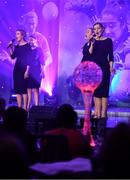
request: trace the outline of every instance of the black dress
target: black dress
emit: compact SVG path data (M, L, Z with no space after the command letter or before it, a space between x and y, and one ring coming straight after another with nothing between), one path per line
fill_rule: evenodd
M106 40L95 40L93 49L93 53L91 55L88 50L90 46L86 43L84 47L83 48L83 56L82 61L89 60L94 62L101 67L103 74L103 78L101 83L97 89L95 90L94 95L96 97L100 98L104 97L108 97L109 96L109 92L110 76L110 67L109 62L112 61L113 61L113 44L111 39L109 38L104 39Z
M26 70L29 60L31 56L31 48L29 44L27 42L25 45L19 46L20 45L15 46L15 48L13 54L11 56L12 59L16 58L16 61L13 72L14 88L15 95L16 94L26 94L27 92L27 79L24 79L24 74Z
M41 66L42 52L40 48L34 48L36 49L32 49L32 57L29 62L30 69L29 70L29 76L28 80L27 87L31 89L36 88L38 89L40 87L41 79L40 72L41 74Z
M88 61L93 61L94 63L94 59L93 54L91 54L89 53L90 43L88 42L84 44L86 45L83 46L83 52L82 50L83 56L81 62Z

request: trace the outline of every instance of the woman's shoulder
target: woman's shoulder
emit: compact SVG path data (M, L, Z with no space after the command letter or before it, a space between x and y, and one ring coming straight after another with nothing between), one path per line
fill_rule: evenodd
M83 47L86 46L87 46L88 42L85 42L83 46Z
M26 46L30 48L31 48L31 46L28 42L24 45Z
M101 40L99 40L105 43L106 44L112 44L112 42L113 42L111 38L107 37L105 37Z
M105 42L112 41L112 39L108 37L101 37L100 39L96 39L95 37L95 41L100 42Z
M29 43L28 42L22 45L17 44L19 45L16 45L16 47L21 48L26 48L31 47Z
M82 49L87 48L85 47L89 47L90 43L88 42L87 42L83 45Z
M106 40L110 42L112 42L112 39L110 37L106 37Z
M22 47L31 47L31 45L27 42L24 44L19 46L19 45L17 46Z
M28 50L31 51L32 50L31 45L27 42L24 47Z
M102 36L102 40L111 41L113 40L109 37L104 36L103 38Z

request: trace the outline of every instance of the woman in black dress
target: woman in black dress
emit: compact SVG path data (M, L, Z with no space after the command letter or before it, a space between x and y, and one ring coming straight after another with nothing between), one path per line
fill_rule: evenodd
M89 27L91 28L87 28L85 36L87 41L83 47L83 52L82 50L83 56L83 57L81 61L81 62L86 61L94 61L93 56L91 52L92 47L94 42L95 41L94 36L93 28Z
M101 83L94 93L94 105L95 110L93 118L98 121L98 135L101 135L103 132L105 128L104 127L106 122L107 112L107 108L109 92L110 74L110 73L114 71L113 66L113 43L111 39L106 37L103 37L104 28L102 24L100 23L95 23L93 27L93 31L91 28L88 28L88 30L86 32L87 43L84 45L83 50L83 57L81 62L86 61L92 61L94 62L101 67L103 74L103 78ZM94 34L93 32L94 30Z
M94 61L101 67L103 74L103 78L101 83L94 93L94 99L95 109L94 118L96 118L100 119L99 124L102 124L102 130L105 125L106 125L107 111L108 101L109 93L110 75L113 71L114 73L113 64L113 43L111 39L103 36L104 30L104 28L102 24L98 22L93 25L93 27L95 35L95 42L92 44L91 53L93 56ZM103 132L103 131L101 132L102 134ZM98 133L100 134L100 132Z
M31 53L31 49L30 45L26 42L25 38L26 34L25 31L20 29L16 31L16 39L18 43L19 44L14 47L12 44L12 42L9 42L10 50L10 54L12 59L15 59L16 57L16 60L13 72L14 86L14 91L16 95L17 99L18 107L22 108L22 98L23 96L24 107L23 107L26 111L27 109L27 83L28 73L29 69L28 62L30 58Z
M92 52L96 63L101 67L103 74L103 78L101 83L99 87L95 90L94 94L95 104L95 116L103 118L106 118L107 114L107 108L109 92L110 77L110 73L114 72L113 71L113 43L111 39L106 37L103 37L104 28L102 24L100 23L95 23L93 27L94 28L95 38L95 43L94 43Z
M44 75L44 59L43 57L41 48L38 47L38 43L35 37L34 36L30 36L29 38L29 42L31 46L32 56L32 58L30 58L29 65L29 76L27 85L28 97L28 102L27 109L31 108L30 107L32 96L32 89L34 93L34 102L35 106L38 106L39 104L39 91L41 80L41 79Z

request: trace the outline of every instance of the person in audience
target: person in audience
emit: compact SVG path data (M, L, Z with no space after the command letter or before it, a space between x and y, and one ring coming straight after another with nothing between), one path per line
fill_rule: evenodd
M29 178L28 163L28 157L26 151L26 149L24 145L20 140L20 139L15 136L11 134L6 131L0 131L0 179L22 179Z
M29 157L30 157L30 163L34 163L36 159L37 154L36 153L35 140L33 136L32 135L29 130L28 131L26 127L27 121L27 112L23 109L16 106L11 106L5 110L5 112L3 120L4 121L3 124L5 129L9 132L13 134L21 140L25 145L27 149Z
M112 179L119 178L130 178L130 169L128 163L129 165L130 159L130 127L128 124L124 123L120 123L115 128L114 127L105 139L97 156L96 161L94 161L94 171L96 178L108 178Z
M0 120L4 119L3 118L4 113L5 109L6 103L4 98L0 98Z
M91 151L91 149L89 145L89 142L83 136L80 131L76 129L77 119L77 114L74 110L72 106L68 104L64 104L60 106L57 112L57 116L56 116L59 127L59 128L52 130L46 131L45 134L56 135L62 135L66 137L67 141L69 146L70 154L72 158L77 157L89 156Z

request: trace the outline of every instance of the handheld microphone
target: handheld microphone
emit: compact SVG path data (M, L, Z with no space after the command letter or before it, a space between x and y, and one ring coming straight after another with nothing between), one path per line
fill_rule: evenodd
M8 48L12 46L15 41L15 39L12 39L11 42L7 47Z
M89 41L93 43L95 42L95 40L93 36Z

